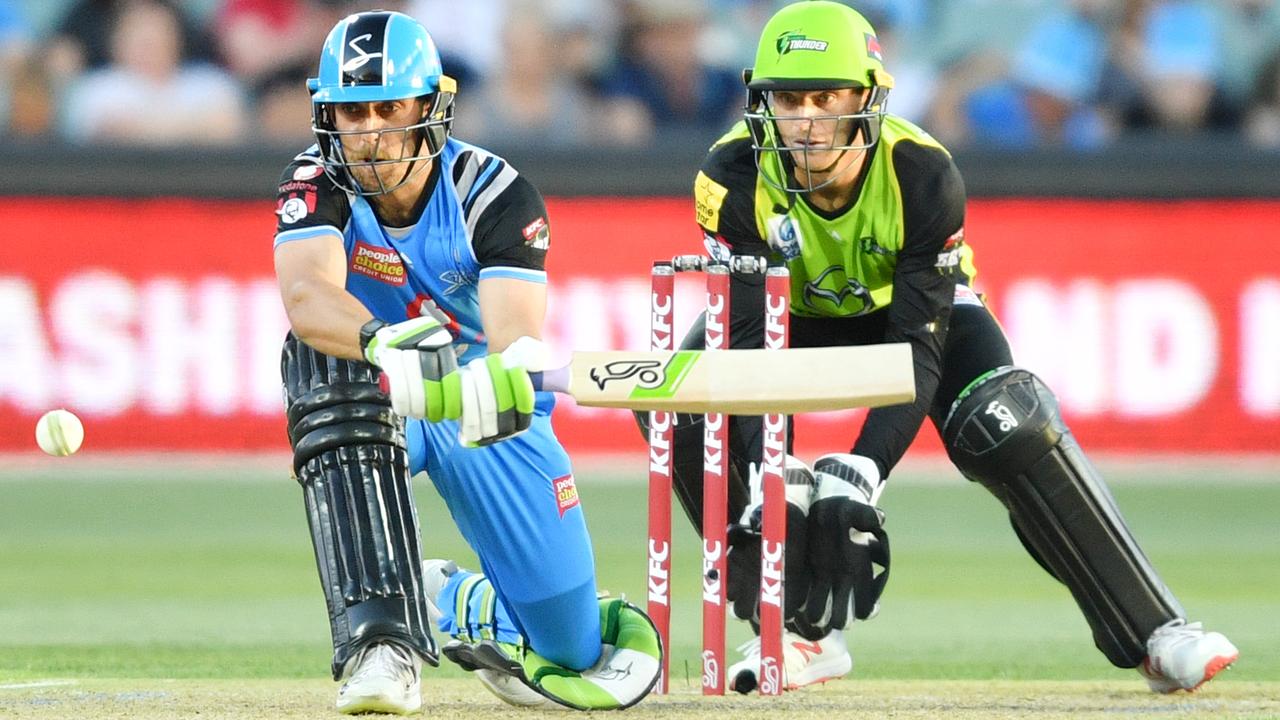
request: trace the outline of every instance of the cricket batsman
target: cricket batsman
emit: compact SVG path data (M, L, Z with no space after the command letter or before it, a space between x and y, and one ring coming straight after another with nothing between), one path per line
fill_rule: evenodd
M710 256L760 255L791 270L790 327L793 347L905 342L913 348L916 402L871 410L850 450L821 456L810 470L793 457L788 460L788 554L786 561L784 687L793 689L847 674L853 665L842 632L855 621L872 618L889 575L888 541L877 501L887 479L927 417L940 434L952 463L1006 506L1015 533L1033 558L1068 589L1090 626L1097 649L1117 668L1137 668L1154 692L1193 691L1239 657L1228 638L1194 624L1135 541L1106 484L1065 425L1053 393L1037 375L1015 364L1001 328L974 287L975 261L964 231L966 197L963 181L947 150L925 131L885 111L893 84L872 26L857 11L837 2L810 0L786 5L768 21L761 35L753 67L744 73L748 97L744 118L714 144L694 182L696 213ZM761 418L736 416L730 424L730 517L742 517L730 533L728 595L738 618L758 621L759 557L758 500L747 491L751 465L760 461ZM678 495L696 528L702 515L702 417L681 415L676 424L674 475ZM730 338L734 347L760 347L763 330L763 293L759 276L734 276ZM728 672L730 686L743 693L757 687L759 638ZM701 347L704 331L698 322L685 339L684 348Z
M317 77L309 81L317 143L296 156L280 179L274 252L275 268L291 331L283 347L282 373L294 475L300 483L330 623L338 711L411 713L421 708L420 665L439 663L430 624L451 638L442 653L476 675L492 692L513 705L605 709L629 707L647 695L658 678L662 651L656 629L644 613L624 600L597 598L594 559L569 460L551 426L553 395L534 391L529 374L547 362L541 340L550 232L544 202L534 186L501 157L451 137L456 83L443 73L436 47L422 24L401 13L380 11L351 14L333 27L322 49ZM423 559L411 477L425 471L478 559L484 574L464 571L449 561Z

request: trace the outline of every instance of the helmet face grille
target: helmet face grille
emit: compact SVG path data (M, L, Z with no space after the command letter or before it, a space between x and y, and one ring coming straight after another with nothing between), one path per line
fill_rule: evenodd
M314 104L313 131L318 139L324 171L339 187L349 192L364 196L383 195L394 191L406 184L428 162L436 157L444 150L453 120L453 93L439 92L427 98L425 115L422 121L411 125L373 130L340 131L335 128L332 116L333 110L330 104ZM349 160L342 142L344 138L375 135L369 160ZM398 157L381 159L381 151L385 139L399 136L401 152ZM405 171L399 178L388 182L377 170L400 163L405 163ZM367 187L356 179L355 170L370 169L376 184Z
M744 115L751 137L757 168L763 181L776 189L792 193L806 193L823 188L839 180L845 171L833 174L820 181L815 180L815 174L824 175L826 170L813 170L811 153L839 151L842 158L846 152L870 152L879 141L881 127L887 103L888 88L873 87L861 110L855 113L832 115L798 116L777 115L768 103L768 93L751 91L749 105ZM777 125L778 121L807 124L806 141L810 138L816 122L848 123L850 129L846 141L834 136L830 144L816 147L806 142L803 148L786 148ZM794 160L795 155L804 155L803 169Z

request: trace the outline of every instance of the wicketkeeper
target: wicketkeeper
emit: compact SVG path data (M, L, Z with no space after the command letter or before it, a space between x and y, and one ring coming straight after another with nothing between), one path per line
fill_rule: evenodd
M351 15L334 26L322 49L318 77L309 82L317 144L296 156L281 177L274 263L292 331L284 344L282 369L294 474L301 485L330 620L340 712L409 712L420 709L420 664L439 662L429 624L453 638L442 650L509 704L604 709L630 706L644 697L656 682L662 657L656 630L642 611L619 599L598 599L592 551L568 458L551 428L552 395L534 392L528 371L542 369L546 354L540 339L546 300L545 258L551 241L545 206L534 186L500 157L451 137L455 83L443 73L434 43L420 23L401 13L376 11ZM410 478L425 470L477 557L484 574L460 571L449 561L424 561Z
M890 558L883 513L875 506L888 476L928 417L937 429L956 468L1005 504L1016 534L1033 558L1071 592L1093 632L1096 647L1117 667L1138 669L1155 692L1194 690L1236 659L1239 651L1222 635L1192 623L1131 535L1106 485L1063 421L1054 395L1036 375L1015 365L1003 332L976 289L973 250L964 240L965 188L948 151L923 130L885 111L893 80L885 67L874 29L861 15L841 3L815 0L790 4L775 14L761 33L754 66L744 73L748 97L744 118L714 145L695 180L696 213L711 256L762 255L789 268L791 277L791 345L795 347L907 342L913 347L916 402L870 411L851 451L824 455L809 468L794 458L788 462L788 552L786 560L785 686L792 689L843 675L853 666L842 632L855 621L874 617L888 576ZM751 464L759 462L761 419L743 416L731 421L730 517L742 518L730 535L728 593L737 617L756 621L759 586L759 512L747 490ZM702 418L681 416L677 421L673 471L677 494L696 528L702 515ZM733 347L761 346L763 295L759 276L735 276L731 291ZM746 693L757 685L758 640L729 672L730 687ZM701 347L705 331L699 322L686 336L684 348Z

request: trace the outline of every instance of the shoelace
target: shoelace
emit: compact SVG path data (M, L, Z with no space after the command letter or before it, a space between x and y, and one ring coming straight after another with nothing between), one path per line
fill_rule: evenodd
M355 680L371 674L379 665L390 665L397 676L411 676L413 672L413 658L409 650L395 643L375 643L364 648L352 661L357 669L349 680ZM386 652L391 657L385 662L381 662L374 654Z

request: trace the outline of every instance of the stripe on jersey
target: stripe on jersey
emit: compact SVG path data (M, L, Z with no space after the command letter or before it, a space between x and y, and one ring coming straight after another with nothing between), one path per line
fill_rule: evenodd
M341 77L340 82L342 86L361 85L383 85L385 76L387 28L391 15L378 13L358 15L356 20L348 24L344 35L340 63Z
M475 229L479 218L494 200L514 182L518 175L517 171L505 162L500 162L500 168L487 181L483 187L476 187L468 201L471 206L463 209L469 238L474 238Z
M294 229L277 233L273 243L273 247L277 247L287 242L306 239L328 235L333 235L340 240L344 239L342 231L331 225L325 225Z
M479 279L500 278L515 279L543 284L547 283L547 274L545 270L534 270L526 268L495 266L482 268L479 273Z

